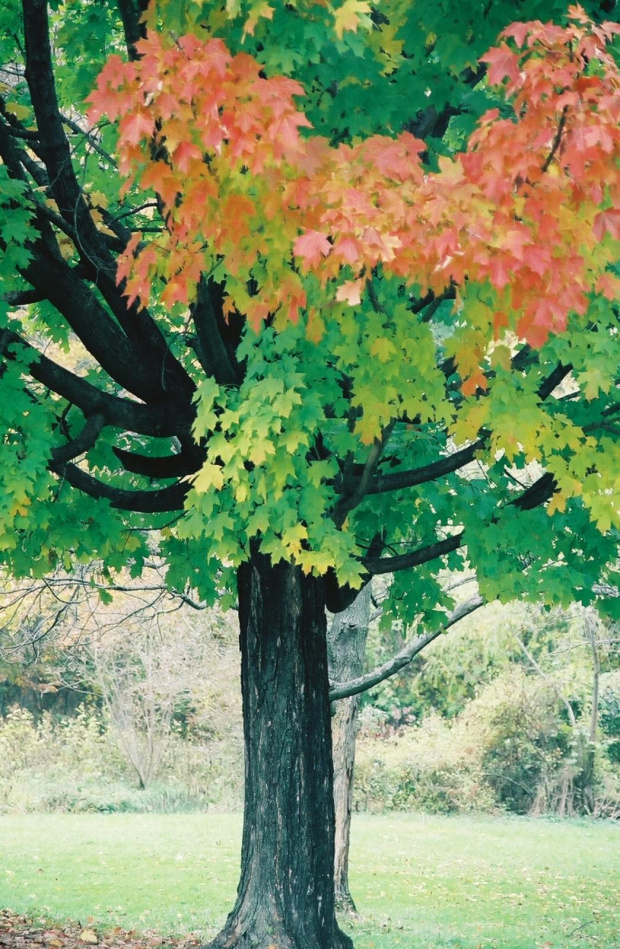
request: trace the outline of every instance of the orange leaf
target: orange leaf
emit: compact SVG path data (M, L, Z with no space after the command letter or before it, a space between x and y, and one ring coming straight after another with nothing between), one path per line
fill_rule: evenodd
M365 282L363 278L343 283L338 289L336 295L336 300L340 302L347 302L352 306L361 304L361 293Z
M187 173L190 168L190 164L193 159L202 159L202 154L199 148L192 143L184 141L180 143L175 149L172 157L175 165L182 173Z

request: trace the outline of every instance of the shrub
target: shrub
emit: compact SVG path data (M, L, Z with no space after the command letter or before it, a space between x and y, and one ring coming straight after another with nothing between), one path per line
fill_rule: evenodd
M472 812L493 810L496 806L495 794L485 782L479 758L466 736L458 735L456 725L451 725L435 714L425 719L420 726L402 729L395 735L381 739L368 733L365 722L358 743L353 805L359 810L424 810L434 813Z
M363 711L359 738L354 793L354 807L366 810L420 809L440 813L504 810L514 813L551 813L562 815L585 812L602 816L620 815L620 774L602 750L597 753L581 727L572 728L562 716L559 684L549 677L530 675L515 667L487 685L459 716L449 721L433 713L418 726L399 729L395 734L387 735L382 716Z
M112 734L107 731L99 715L85 708L75 718L54 719L47 713L37 722L29 711L13 707L4 719L0 717L0 812L141 812L164 813L202 811L210 807L235 808L241 805L243 780L242 745L234 739L205 742L183 738L173 733L166 744L162 761L162 782L144 791L136 790L134 777Z
M599 723L605 735L615 739L620 738L620 669L613 672L603 674L600 678Z

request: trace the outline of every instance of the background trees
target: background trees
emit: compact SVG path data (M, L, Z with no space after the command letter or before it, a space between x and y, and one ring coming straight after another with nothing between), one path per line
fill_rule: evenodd
M137 576L157 543L171 588L195 587L206 598L234 588L239 596L246 733L246 825L239 901L217 945L344 946L333 917L331 784L325 606L340 610L366 576L399 571L385 616L436 626L453 601L440 584L440 569L476 568L485 598L524 596L616 604L598 591L615 588L617 547L617 398L618 72L612 48L617 26L598 27L579 6L568 27L517 26L491 54L477 60L516 8L456 6L440 15L397 3L381 10L348 0L340 8L243 6L223 13L212 5L153 4L142 22L133 3L67 6L49 25L46 3L24 0L23 36L11 3L1 13L6 85L0 132L4 317L2 553L13 573L43 575L58 564L101 558L105 574L126 566ZM91 99L91 128L80 106L113 49L125 58L109 59ZM84 65L75 70L70 55L88 47ZM518 16L534 16L540 5L523 3ZM273 782L279 768L291 781Z

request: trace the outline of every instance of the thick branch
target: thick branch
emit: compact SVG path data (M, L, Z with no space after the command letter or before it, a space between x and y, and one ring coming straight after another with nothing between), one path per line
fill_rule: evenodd
M427 465L414 469L381 475L373 479L367 492L369 494L381 493L410 487L435 480L440 477L458 470L474 460L476 451L483 449L486 445L486 436L479 439L473 444ZM540 384L537 393L541 401L545 401L554 390L571 371L571 365L558 364L555 368Z
M435 543L404 554L385 558L376 558L372 557L362 558L362 562L371 575L390 573L420 565L456 550L464 544L464 534L462 530L459 534L453 535Z
M381 493L413 486L429 482L463 467L474 460L476 451L485 447L485 439L480 439L470 446L446 456L433 463L414 469L377 476L371 483L367 494Z
M477 596L456 608L443 625L432 632L423 634L409 643L390 660L371 672L345 683L331 683L330 694L330 700L334 701L364 692L395 674L410 663L427 645L462 619L484 605L485 600Z
M210 283L203 279L199 283L196 301L190 310L196 332L196 337L193 343L194 350L206 374L213 377L220 385L235 385L240 381L238 372L230 358L222 337L213 302Z
M138 8L133 0L117 0L117 4L122 20L128 54L130 60L135 60L139 58L135 46L137 42L144 34L144 30L140 23L140 15L147 3L140 3Z
M40 302L45 299L44 295L38 290L31 289L22 291L13 291L5 293L1 298L11 307L20 307Z
M35 379L63 398L79 407L86 416L103 415L107 423L122 430L155 437L167 437L182 435L190 431L194 415L194 409L190 404L175 402L153 405L147 405L106 393L43 355L17 334L7 330L3 335L0 356L9 344L18 344L26 348L31 355L30 372Z
M138 357L135 348L111 318L93 291L77 276L62 258L54 256L40 243L35 248L39 251L23 274L30 284L55 306L87 349L106 372L124 388L146 401L163 401L168 397L162 389L161 380L165 362L147 367Z
M100 414L95 414L86 419L86 423L80 434L65 445L52 449L52 459L55 465L61 464L69 461L92 448L95 444L99 435L106 423L105 415Z
M154 457L114 447L113 452L127 471L148 477L161 479L178 478L194 473L200 468L200 460L196 458L194 454L182 451L174 455Z
M545 401L554 390L572 370L572 364L565 365L560 362L545 380L539 386L537 393L541 401Z
M61 214L79 232L81 241L79 249L88 256L98 269L111 266L112 260L105 251L102 239L90 215L72 165L70 147L63 129L56 92L52 61L47 8L47 0L23 0L24 30L26 57L26 75L40 138L40 152L49 174L50 184Z
M423 564L453 551L464 545L464 530L443 540L405 554L384 558L362 558L362 562L371 575L394 572ZM524 510L530 510L543 504L551 498L557 487L556 481L551 473L547 472L510 503Z
M51 463L50 469L68 483L94 499L105 499L110 501L113 508L142 513L158 513L182 511L185 498L190 486L188 483L180 482L167 487L153 490L130 490L114 487L95 478L72 464L57 464Z
M543 504L551 498L557 488L557 484L553 475L549 472L545 472L540 478L524 491L522 495L509 502L522 510L531 510Z

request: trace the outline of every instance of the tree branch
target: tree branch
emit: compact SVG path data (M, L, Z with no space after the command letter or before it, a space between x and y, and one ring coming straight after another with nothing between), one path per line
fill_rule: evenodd
M117 509L143 513L161 513L183 510L184 501L190 486L188 483L179 482L173 485L153 490L128 490L112 486L95 478L73 464L61 464L57 465L52 462L49 466L50 470L59 475L61 479L96 500L105 499L111 501L111 506Z
M123 25L128 56L130 60L135 60L139 58L135 45L140 38L144 35L144 31L140 21L140 11L136 7L133 0L117 0L117 4ZM146 4L141 4L143 10Z
M547 171L551 164L561 143L563 133L566 123L566 119L568 111L568 106L565 105L562 111L558 126L550 152L541 169L544 174Z
M377 476L371 483L367 493L372 494L381 493L413 486L432 481L446 474L456 471L474 460L476 451L485 447L486 439L480 439L472 445L444 457L433 463L414 469Z
M105 239L94 223L73 168L69 144L64 130L55 88L46 0L22 0L23 6L26 55L26 76L40 136L40 153L49 175L50 187L61 215L76 233L76 247L83 261L91 266L93 279L132 345L134 369L151 365L152 379L158 383L160 400L168 392L193 394L194 386L185 369L171 353L163 335L147 311L134 305L129 308L116 283L116 264ZM102 322L107 315L100 306L96 319ZM92 352L96 359L101 362L100 354ZM94 322L92 307L89 319Z
M352 491L342 495L334 508L333 517L336 526L341 527L350 511L354 509L364 498L368 492L372 479L395 424L393 419L381 433L381 437L375 439L371 447L360 479L356 483Z
M199 281L196 300L191 309L191 314L196 332L196 337L192 345L204 371L208 376L212 376L220 385L235 385L239 383L240 377L234 364L230 358L222 337L213 302L210 283L203 278Z
M414 486L432 481L447 474L454 472L474 460L476 451L483 449L486 445L487 436L479 439L473 444L427 465L414 469L381 475L373 479L367 492L369 494L382 493ZM560 363L555 368L540 384L537 393L541 401L545 401L561 381L572 371L572 365L564 365Z
M334 682L330 684L330 701L334 701L364 692L395 674L410 663L427 645L465 617L484 605L485 601L480 596L476 596L465 603L456 608L443 625L429 633L425 633L409 643L390 660L371 672L345 683Z
M362 562L371 575L394 572L423 564L458 549L465 544L464 531L427 546L401 555L384 558L362 558ZM543 504L551 498L557 487L555 479L551 473L546 472L519 496L509 502L523 510L530 510Z
M362 558L362 562L371 575L390 573L420 565L456 550L464 545L464 530L458 534L453 535L435 543L404 554L385 558L378 558L370 557Z
M88 130L83 128L76 122L64 113L60 114L62 123L68 127L71 131L84 137L92 148L112 167L116 168L117 164L113 157L107 152L102 147L97 141L94 135Z
M106 372L125 389L146 401L164 401L167 397L161 381L166 362L148 366L138 357L136 349L109 315L95 294L60 256L54 256L40 241L35 247L35 257L22 274L30 284L55 306L86 348Z
M10 344L18 344L26 348L31 357L29 368L33 378L63 398L79 407L86 416L101 414L105 417L106 423L122 430L155 437L181 436L190 432L195 410L191 404L172 402L149 405L112 395L101 390L43 355L24 339L14 332L5 330L0 345L0 356Z
M52 449L52 459L55 465L61 464L69 461L79 456L94 446L100 433L106 424L106 420L104 414L95 414L87 418L86 423L80 434L65 445Z
M127 471L148 477L162 479L177 478L186 476L194 473L199 469L204 457L198 458L185 451L173 455L153 457L113 447L113 452Z
M553 475L549 472L546 472L530 486L518 497L508 502L523 510L531 510L543 504L551 498L557 488L557 484Z

